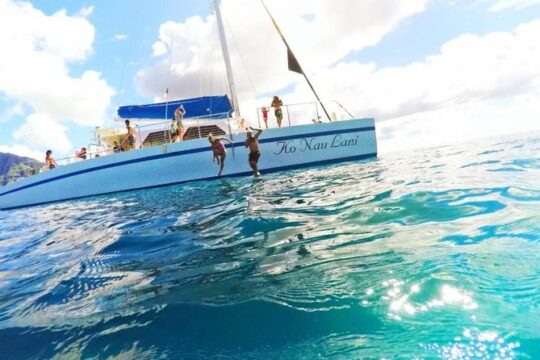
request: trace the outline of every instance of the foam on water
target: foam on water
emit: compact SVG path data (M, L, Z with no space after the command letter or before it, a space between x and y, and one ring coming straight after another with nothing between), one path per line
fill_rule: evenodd
M540 137L529 136L496 141L492 140L384 156L376 160L300 170L264 176L263 180L231 179L109 196L0 213L0 353L3 358L159 358L310 358L408 357L461 359L484 358L539 358L540 354Z

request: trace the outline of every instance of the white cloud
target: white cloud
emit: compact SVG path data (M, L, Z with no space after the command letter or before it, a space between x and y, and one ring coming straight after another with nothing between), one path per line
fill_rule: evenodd
M532 21L505 32L495 32L484 35L464 34L442 45L440 51L422 60L399 67L378 67L376 63L364 63L344 60L350 53L374 44L406 18L424 10L425 2L368 1L346 2L313 1L309 7L303 0L296 2L268 2L290 43L324 99L341 101L353 114L375 117L378 121L381 150L389 151L405 147L433 145L540 128L540 46L540 20ZM171 98L223 93L227 92L219 44L215 30L214 17L193 17L182 23L169 22L162 24L158 41L153 46L156 62L153 67L143 69L137 74L140 90L159 99L165 88L170 87ZM223 11L235 34L228 37L244 117L256 124L254 108L268 102L269 98L255 99L250 81L243 70L246 63L258 93L274 93L292 85L293 91L282 95L288 104L314 98L301 76L287 71L285 49L262 11L252 2L223 0ZM501 2L497 6L510 5L514 8L532 5L533 1ZM172 51L172 65L169 69L169 58ZM239 57L237 44L241 50L243 59Z
M540 91L535 94L520 95L503 102L494 100L457 105L407 116L394 120L379 123L377 131L379 143L379 149L381 153L386 153L420 146L425 147L437 146L466 141L482 137L493 137L517 132L534 131L540 129L540 105L538 101L540 97Z
M423 10L428 0L414 0L405 2L397 0L374 0L364 1L344 0L337 2L321 0L298 0L290 3L275 0L267 2L279 22L291 45L302 60L306 70L316 72L334 63L350 53L375 44L386 34L397 26L402 20ZM153 45L153 55L157 57L156 63L151 67L143 69L137 75L140 92L158 97L169 87L171 98L198 96L202 93L224 94L226 90L224 68L214 15L206 18L192 17L181 23L169 21L161 25L158 41ZM247 99L254 96L253 84L258 92L274 92L296 83L299 79L288 72L284 46L259 2L244 0L223 0L222 7L227 29L232 28L233 34L228 36L233 65L236 69L235 78L241 99ZM244 69L244 62L247 66L251 80ZM172 53L172 66L168 67Z
M322 89L325 98L335 97L342 100L358 114L375 116L379 120L393 119L417 113L487 100L500 99L529 93L536 90L540 85L540 49L537 44L540 33L540 19L520 26L510 32L491 33L484 36L463 35L444 44L438 54L427 57L424 61L412 63L406 66L378 68L375 64L363 64L356 62L343 62L318 74L315 79ZM302 86L297 89L297 96L308 96L306 87Z
M0 123L2 123L10 121L13 117L18 116L20 116L24 114L24 107L22 103L18 102L12 106L7 107L7 108L0 113Z
M94 11L94 6L87 6L89 7L84 7L80 9L79 14L79 16L84 17L89 17Z
M0 152L5 153L9 153L14 154L20 156L32 158L42 162L44 162L45 154L41 152L32 150L27 147L27 146L19 144L11 145L0 145Z
M511 9L516 10L520 10L532 6L540 4L540 0L498 0L493 5L489 7L489 11L493 12L497 12Z
M101 125L105 122L107 115L106 111L110 104L114 91L97 71L86 70L78 77L70 76L69 64L82 62L91 54L95 33L94 27L85 17L92 13L93 7L83 8L78 16L68 16L63 9L49 16L37 9L27 2L17 2L9 0L0 0L0 43L5 50L0 57L0 90L11 100L22 103L38 116L46 116L51 126L62 132L67 128L63 124L74 123L85 126ZM55 145L62 149L68 142L63 141ZM45 143L39 146L47 147Z
M47 115L45 114L34 113L27 117L26 122L17 129L14 134L14 139L28 146L28 147L42 149L51 149L63 155L68 153L72 146L66 135L66 127L56 122Z
M315 79L322 89L330 90L323 93L327 99L331 96L341 99L356 114L374 116L387 134L381 137L381 147L385 148L385 143L396 141L403 145L409 141L411 146L446 143L461 139L474 138L540 128L540 51L537 40L540 35L540 19L520 26L509 32L491 33L484 36L463 35L443 45L439 54L427 57L424 61L401 67L378 68L373 64L361 64L357 62L341 63L318 74ZM291 97L298 98L309 96L306 86L299 86ZM393 119L389 124L379 121ZM387 148L396 148L395 144L390 144Z
M118 34L114 35L114 40L119 41L123 41L128 39L130 37L126 34Z

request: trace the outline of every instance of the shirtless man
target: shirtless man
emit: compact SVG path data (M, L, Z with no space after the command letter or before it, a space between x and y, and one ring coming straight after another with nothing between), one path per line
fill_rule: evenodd
M52 151L51 150L47 150L46 153L45 162L48 169L53 169L57 167L57 164L55 160L52 155Z
M245 147L249 148L250 151L249 156L249 164L253 171L255 177L261 176L258 170L258 161L260 156L259 137L263 130L250 127L250 129L257 132L254 136L252 132L248 130L246 134L247 138L245 143Z
M129 120L125 120L126 130L127 128L127 134L120 144L121 146L125 144L127 140L128 146L126 147L130 150L134 148L135 144L135 132L134 128L130 126L130 122Z

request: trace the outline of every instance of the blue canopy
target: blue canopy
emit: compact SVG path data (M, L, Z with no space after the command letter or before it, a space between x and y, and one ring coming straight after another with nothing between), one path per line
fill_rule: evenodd
M221 119L229 117L233 111L227 95L222 96L209 96L189 99L143 105L134 105L122 106L118 108L118 117L125 119L170 119L174 118L174 111L182 104L185 110L184 119L195 118L202 118Z

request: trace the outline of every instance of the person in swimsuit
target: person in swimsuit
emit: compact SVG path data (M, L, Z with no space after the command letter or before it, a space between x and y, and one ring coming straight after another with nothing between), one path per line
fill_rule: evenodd
M213 162L217 162L220 168L218 175L220 177L224 168L224 163L226 156L227 152L225 146L221 140L226 140L232 144L231 140L225 137L219 138L214 137L212 133L209 133L208 137L208 141L209 141L212 147L213 155Z
M76 157L81 159L86 160L87 158L87 149L84 147L80 149L76 152Z
M253 171L255 177L261 176L258 170L258 161L260 157L259 137L263 130L250 127L250 129L257 132L254 136L252 131L247 131L246 135L247 135L245 146L250 151L248 160L249 164Z
M186 115L186 111L183 106L184 105L180 105L175 111L174 116L175 114L175 120L177 124L177 133L176 138L180 141L182 141L185 133L185 127L183 121L185 113Z
M127 141L128 144L127 149L130 150L134 148L135 144L135 135L134 137L135 132L134 128L130 126L130 122L129 120L125 120L126 130L127 128L127 134L121 143L121 147Z
M274 96L272 101L271 106L272 107L274 108L275 116L277 121L278 127L281 127L283 116L281 106L283 106L282 100L277 96Z
M268 112L269 112L268 108L264 106L264 107L261 108L262 116L263 114L263 119L266 129L268 129L268 123L267 125L268 119Z
M48 169L53 169L57 167L57 164L52 155L52 151L51 150L47 150L46 153L45 162Z
M177 141L179 133L178 128L178 123L176 119L177 118L173 118L171 123L170 125L170 129L171 143L175 143Z

